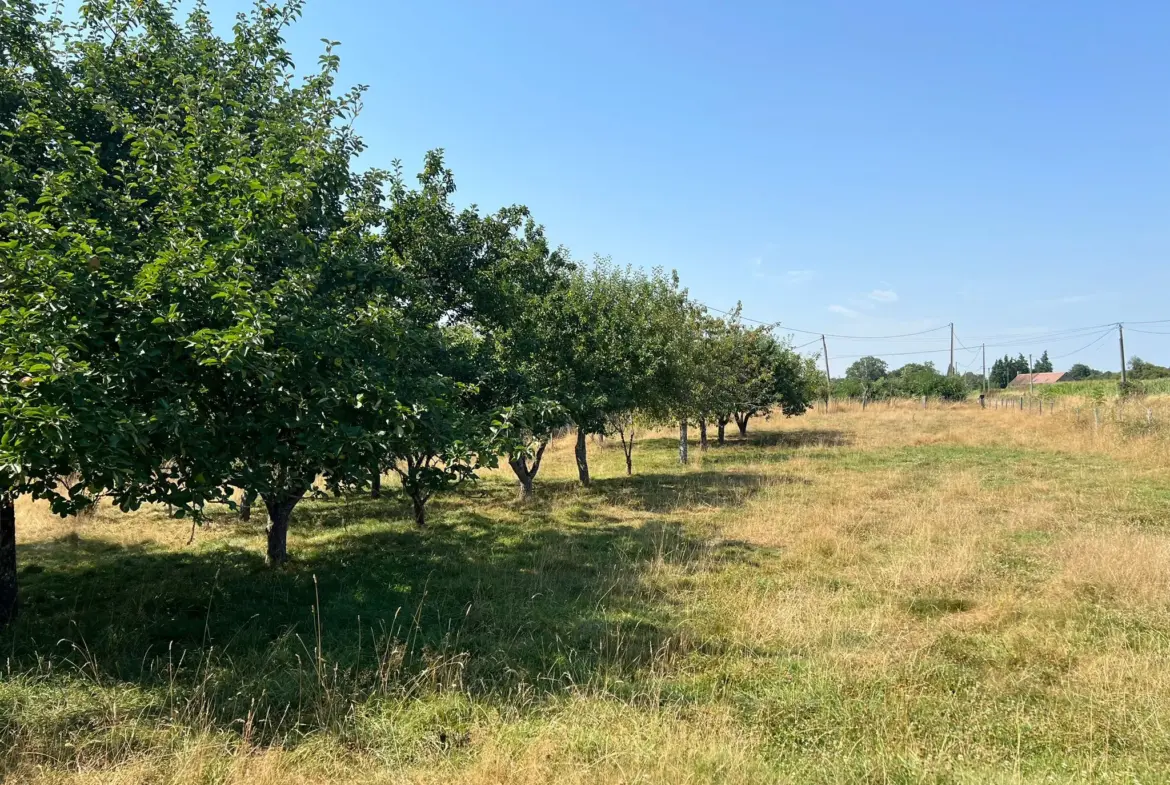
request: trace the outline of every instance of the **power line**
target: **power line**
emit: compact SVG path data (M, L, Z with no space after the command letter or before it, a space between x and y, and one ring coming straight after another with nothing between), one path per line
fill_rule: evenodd
M841 355L833 356L831 359L835 360L840 359L858 359L864 357L874 356L882 358L886 357L907 356L927 354L932 354L949 353L949 348L945 349L900 352L872 353L868 354L848 355Z
M746 321L766 326L778 327L784 330L804 334L822 336L848 340L884 340L922 335L949 328L945 325L920 331L900 334L871 336L855 336L830 333L814 330L807 330L785 325L780 321L766 322L746 317L741 314L712 307L703 303L698 303L709 310Z
M949 353L949 348L942 349L924 349L916 351L888 352L872 352L868 354L842 355L835 356L830 359L854 359L867 356L888 357ZM1032 342L1030 341L1019 341L996 344L986 343L987 349L1010 348ZM1056 342L1086 337L1084 333L1080 333L1051 339ZM1094 344L1102 336L1112 332L1116 325L1112 325L1100 335L1095 335ZM978 353L982 348L962 347L973 353ZM1077 352L1071 352L1050 359L1058 359Z
M807 330L786 325L781 321L766 322L704 304L698 303L709 310L756 324L773 327L804 334L830 337L843 340L888 340L926 335L948 329L949 325L944 325L919 331L898 334L861 336L830 333L816 330ZM1078 337L1106 327L1113 328L1116 322L1068 328L1060 330L1031 333L1000 333L979 338L980 343L1003 338L1011 341L994 345L1001 347L1029 342L1036 340L1053 339L1063 336ZM1128 322L1125 324L1153 324L1170 323L1170 319L1144 322ZM945 339L940 335L939 340Z
M855 340L885 340L922 335L932 333L941 330L948 329L949 325L943 325L938 327L916 332L883 336L853 336L805 330L785 325L778 321L775 325L785 330L800 333L822 335L826 337L832 337L836 339Z
M1103 332L1095 339L1090 343L1078 349L1068 353L1050 358L1051 359L1060 359L1074 355L1087 349L1098 343L1113 332L1113 328Z
M955 339L960 348L977 355L980 350L1018 347L1042 341L1060 342L1095 335L1092 341L1079 349L1051 358L1060 359L1077 354L1097 344L1116 328L1117 322L1099 324L1027 334L1002 333L979 339L984 347L974 348L966 346L956 334ZM792 348L797 351L821 342L821 337L841 340L870 341L886 341L927 336L950 328L949 324L914 332L886 335L861 336L830 333L787 326L780 321L766 322L699 303L710 310L748 322L791 332L818 336L813 340ZM893 357L949 353L949 347L940 349L920 349L912 351L888 352L873 352L865 354L838 355L826 358L834 360L857 359L868 356ZM1128 325L1145 325L1170 324L1170 319L1163 319L1122 323ZM1170 335L1170 331L1159 331L1130 328L1133 332L1157 335ZM898 341L904 343L918 343L936 340L945 340L947 336L935 336L930 338L919 338L914 341ZM1001 338L1006 339L996 344L987 341ZM1107 328L1097 336L1095 331ZM971 367L972 361L965 366Z
M1032 338L998 343L987 343L988 348L1010 348L1029 345L1036 343L1042 339L1030 339ZM1081 332L1046 338L1048 342L1058 342L1074 340L1096 334L1096 330L1092 332ZM1116 328L1116 324L1112 324L1107 329L1111 330Z
M1016 342L1037 340L1075 334L1087 334L1103 328L1111 328L1117 324L1114 322L1095 325L1071 328L1060 330L1029 333L1003 333L979 337L978 342L994 341L1002 339Z

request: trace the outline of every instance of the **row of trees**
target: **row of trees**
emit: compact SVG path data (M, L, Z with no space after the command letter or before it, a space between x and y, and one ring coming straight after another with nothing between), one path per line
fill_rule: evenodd
M1045 351L1030 371L1027 359L1021 354L1015 358L1007 356L995 362L989 374L989 381L992 386L1004 388L1019 374L1053 372L1053 365ZM1135 355L1128 362L1127 378L1136 381L1163 378L1170 378L1170 368L1157 365L1143 360ZM1101 371L1082 363L1076 363L1070 367L1063 377L1065 381L1078 381L1100 379L1120 379L1120 373L1116 371Z
M1145 361L1139 357L1133 356L1128 363L1127 379L1136 381L1165 378L1170 378L1170 368ZM1115 371L1101 371L1084 364L1079 363L1072 365L1066 375L1066 379L1072 381L1103 379L1120 379L1120 373Z
M301 12L301 2L263 3L238 20L228 41L216 35L203 5L179 21L166 0L120 0L83 4L79 21L67 24L29 0L9 0L0 19L0 625L16 614L15 498L24 494L47 501L63 516L107 496L125 512L150 502L170 505L177 517L198 516L208 503L261 500L268 511L268 560L284 562L290 514L308 492L379 491L382 473L395 472L421 526L430 497L505 459L529 495L550 438L560 427L576 426L579 479L588 484L587 435L618 434L631 472L636 423L669 421L717 428L719 441L732 420L743 434L753 416L803 413L817 387L814 365L769 331L710 316L672 276L599 263L581 267L551 244L523 206L487 213L454 205L455 182L440 153L429 153L415 185L401 169L358 171L352 165L363 147L353 128L363 91L336 92L338 58L328 42L315 72L298 83L281 37Z
M834 380L832 386L834 396L873 400L879 399L928 396L952 400L962 400L972 390L979 390L982 380L975 374L960 376L941 374L932 362L920 363L909 363L893 371L889 370L885 361L873 356L866 356L857 360L847 368L845 378Z
M988 374L989 386L1004 389L1020 374L1037 373L1053 373L1053 366L1046 349L1031 367L1029 361L1021 352L1015 359L1008 355L996 360L993 364Z

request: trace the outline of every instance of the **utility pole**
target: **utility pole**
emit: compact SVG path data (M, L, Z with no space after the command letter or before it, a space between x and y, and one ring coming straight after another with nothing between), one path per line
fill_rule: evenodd
M1029 354L1029 394L1030 398L1033 394L1034 382L1034 365L1031 354Z
M1127 383L1126 378L1126 363L1124 343L1123 327L1121 323L1118 322L1120 355L1121 363L1121 383L1123 386Z
M826 411L828 411L830 407L831 393L831 378L828 353L826 340L824 334L822 334L822 342L824 353L826 376Z
M954 351L955 339L954 326L953 321L950 325L950 365L948 371L948 376L954 374L958 371L955 367Z
M983 385L985 394L989 390L987 375L985 343L982 346L982 348Z

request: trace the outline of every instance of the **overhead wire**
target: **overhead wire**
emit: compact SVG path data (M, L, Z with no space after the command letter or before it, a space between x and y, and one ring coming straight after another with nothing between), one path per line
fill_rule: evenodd
M768 322L747 317L737 313L713 307L704 303L699 304L710 310L756 324L777 327L788 331L843 340L886 340L926 335L950 328L950 323L918 331L887 335L851 335L831 333L794 327L785 324L781 320ZM1042 331L1030 333L1000 333L981 337L978 342L983 343L994 340L1008 339L1013 343L1029 342L1033 340L1050 339L1066 335L1089 334L1103 328L1116 326L1117 322L1096 324L1051 331ZM1132 322L1132 324L1145 324L1170 323L1170 319L1146 322ZM938 340L946 340L945 336L940 336ZM999 346L1008 345L999 342Z
M708 309L729 316L733 316L742 320L761 325L777 327L788 331L837 339L854 340L885 340L923 335L947 329L950 325L944 325L920 331L900 334L871 336L855 336L807 330L786 325L782 321L766 322L750 318L734 312L717 308L703 303L698 303Z
M1030 333L1000 333L981 338L979 347L969 347L955 334L955 342L960 349L973 353L972 359L966 364L967 369L974 363L980 350L1012 348L1042 341L1060 342L1093 336L1093 340L1074 351L1055 356L1051 359L1060 359L1080 353L1094 346L1110 334L1116 326L1170 324L1170 319L1128 322L1113 322L1049 331ZM785 331L818 336L814 340L795 346L794 350L804 349L820 342L821 337L839 340L874 341L895 341L906 344L946 340L948 336L933 336L931 334L954 327L950 324L913 332L885 335L858 336L807 330L786 325L782 321L766 322L700 303L709 310L756 324L778 328ZM885 352L872 352L865 354L830 355L829 360L857 359L868 356L893 357L948 353L952 350L948 347L938 349L924 348L911 351ZM1131 326L1131 332L1155 335L1170 335L1170 331L1146 330ZM918 336L932 336L924 339Z
M817 343L821 342L819 338L818 338L798 346L793 347L792 346L793 350L798 350Z
M1053 357L1050 359L1060 359L1074 355L1087 349L1098 343L1114 331L1110 329L1104 331L1095 339L1090 343L1078 349L1071 352Z

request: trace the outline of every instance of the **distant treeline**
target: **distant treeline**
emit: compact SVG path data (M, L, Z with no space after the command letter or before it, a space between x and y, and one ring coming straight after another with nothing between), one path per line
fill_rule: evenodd
M961 375L949 375L941 373L932 362L920 363L909 363L891 372L886 362L877 357L867 356L859 359L847 368L845 378L832 380L832 392L834 397L877 399L926 396L948 400L960 400L966 398L970 392L982 388L982 378L977 374L970 372Z
M1005 388L1017 375L1030 373L1028 360L1022 353L1015 358L1006 355L995 361L988 374L990 387ZM1131 381L1170 378L1170 368L1147 362L1134 355L1128 362L1127 379ZM1106 380L1120 379L1120 371L1100 371L1080 362L1071 366L1064 376L1064 381ZM1036 373L1048 373L1054 370L1046 350L1030 371Z
M983 390L984 380L980 374L970 371L960 374L940 372L932 362L910 363L891 371L885 361L875 356L867 356L859 359L849 366L844 377L832 379L832 395L837 398L879 399L932 397L947 400L960 400L975 392ZM1084 382L1101 382L1100 389L1106 395L1116 394L1120 378L1119 372L1097 370L1083 364L1075 364L1065 373L1065 382L1045 385L1045 394L1070 395L1090 395L1097 387L1085 386ZM1138 391L1146 393L1170 392L1170 369L1133 357L1128 363L1127 380L1137 385ZM1008 356L995 361L988 374L989 389L1004 389L1018 374L1029 373L1028 359L1021 355L1015 358ZM1053 373L1053 366L1045 350L1031 372L1040 373ZM1166 380L1165 384L1146 384L1156 380Z

